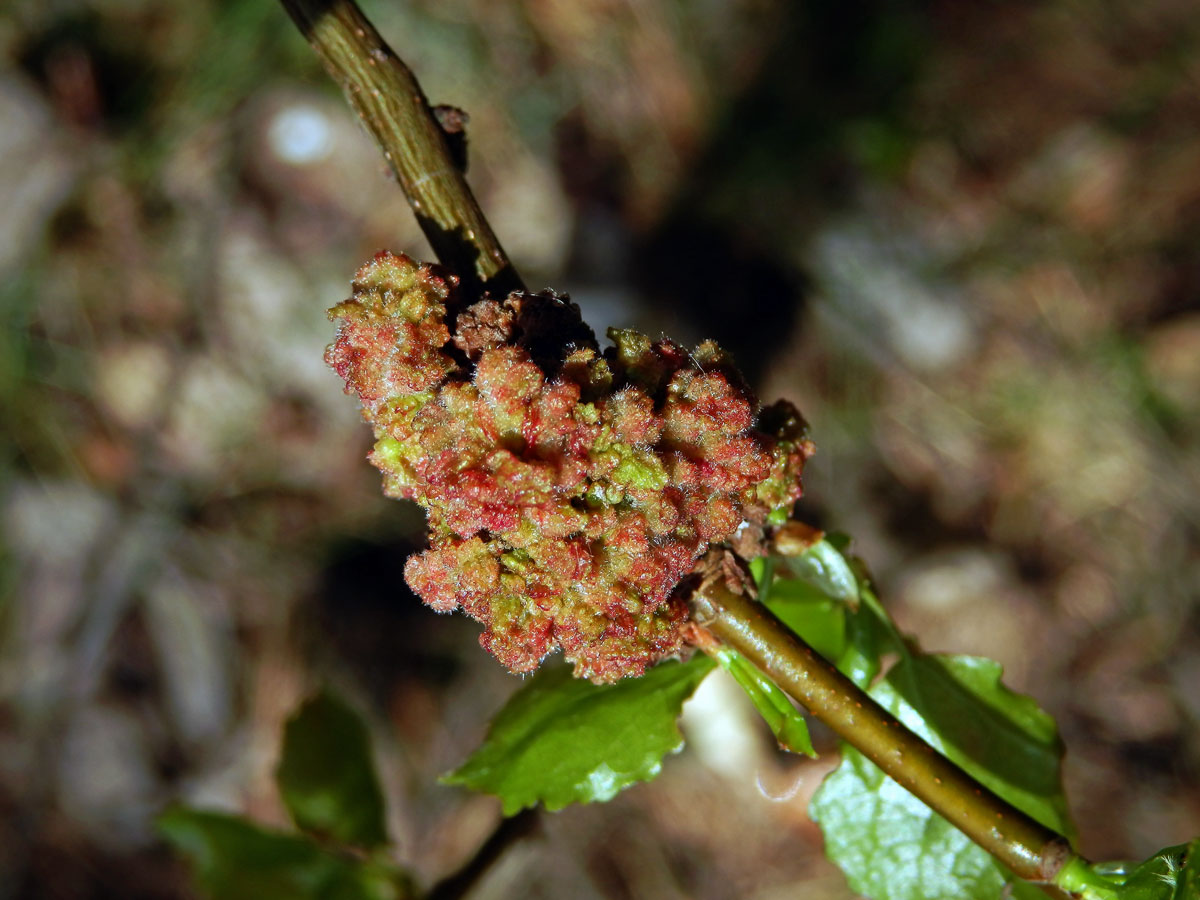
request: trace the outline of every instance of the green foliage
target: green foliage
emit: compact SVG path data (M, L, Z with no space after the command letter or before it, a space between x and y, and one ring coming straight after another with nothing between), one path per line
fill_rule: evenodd
M1027 698L1015 695L999 683L1000 667L992 661L969 657L913 656L899 662L871 692L873 697L923 738L1001 796L1051 828L1066 832L1069 824L1058 776L1059 744L1052 722ZM816 794L809 811L825 834L827 855L845 871L853 889L876 900L954 900L994 898L1011 875L984 850L880 771L854 748L843 747L843 762ZM1018 882L1014 887L1016 896L1039 896L1039 892Z
M665 662L649 670L644 676L600 686L573 677L566 667L543 668L511 698L493 721L484 744L458 769L442 780L500 796L506 816L540 802L553 811L571 804L607 800L632 783L651 779L659 773L663 756L679 750L684 742L676 724L682 705L713 667L712 661L698 654L686 663Z
M356 713L328 692L322 692L304 704L286 724L283 753L277 772L277 780L282 797L296 825L317 837L348 845L371 849L387 844L384 801L372 763L367 729Z
M761 598L786 624L870 693L884 708L981 783L1046 826L1070 837L1073 832L1060 782L1061 745L1054 722L1035 702L1004 687L998 662L974 657L922 654L901 637L873 594L859 564L828 539L796 558L754 561ZM269 897L287 900L401 900L416 895L408 874L387 862L384 802L372 764L367 728L351 708L326 691L305 703L287 724L277 779L284 802L302 834L276 833L230 815L179 808L167 812L158 823L165 838L192 861L200 887L223 900ZM683 746L676 722L683 704L715 664L699 654L689 661L660 663L644 676L601 686L572 677L568 667L544 668L515 694L495 718L484 743L460 768L442 780L500 796L506 816L540 802L553 811L572 804L608 800L625 787L657 776L664 756ZM990 900L1003 894L1023 900L1043 896L1039 888L1017 879L996 860L853 748L845 745L841 764L816 793L809 811L824 833L828 855L845 873L852 889L874 900ZM1200 900L1200 840L1165 850L1137 866L1094 865L1072 858L1056 878L1056 885L1083 900ZM784 746L813 755L805 721L782 691L738 653L723 647L717 660L739 681ZM883 654L898 655L898 661L880 678Z
M848 544L848 538L834 535L816 542L801 556L754 560L752 569L759 586L760 600L786 625L860 687L866 688L879 673L883 654L907 652L904 642L877 600L866 578L855 571L861 567L840 550Z
M1133 869L1118 890L1115 896L1121 900L1200 900L1200 838L1188 844L1167 848Z
M899 654L900 660L869 693L917 734L1005 799L1053 829L1070 835L1070 825L1059 775L1061 747L1053 721L1031 699L1013 693L1000 683L1001 667L993 661L969 657L927 656L916 651L898 635L854 561L844 556L833 541L819 541L803 555L760 568L764 601L782 620L861 686L868 687L879 672L883 652ZM810 812L822 828L829 857L845 871L853 889L877 900L936 900L940 898L994 898L1012 876L986 852L887 776L853 748L843 747L843 762L816 794ZM1018 883L1013 889L1017 897L1037 890Z
M855 609L860 602L860 584L849 562L839 549L839 545L845 545L849 541L840 537L830 537L815 542L803 555L787 558L786 569L796 583L807 586L823 597L844 603ZM774 590L785 589L788 583L785 579L781 584L772 586Z
M179 808L166 812L158 821L160 832L180 852L191 859L198 883L209 896L227 900L398 900L414 895L405 873L381 862L365 861L325 849L304 836L274 832L256 826L234 815Z
M774 682L736 651L726 647L717 651L717 659L723 669L730 674L746 693L783 748L815 758L817 754L813 747L806 721L787 695Z
M999 897L1008 877L997 862L938 814L885 775L857 751L844 746L842 763L821 787L809 809L825 835L827 856L844 871L853 890L875 900L967 900ZM1022 900L1039 896L1041 892L1017 881L1013 894Z
M837 660L844 654L848 637L842 601L831 597L817 587L796 578L776 581L760 591L760 599L777 617L795 633L803 636L810 645L826 659Z
M1200 838L1188 844L1166 848L1140 864L1107 864L1089 865L1077 860L1065 867L1054 880L1056 885L1087 900L1200 900Z
M968 771L976 779L1044 825L1071 838L1074 834L1060 778L1060 765L1063 749L1054 720L1027 696L1016 694L1001 683L1002 667L993 660L977 657L913 654L900 661L873 693L877 700L926 741Z
M287 724L277 780L284 802L297 825L308 834L290 834L264 829L234 815L177 807L160 816L158 827L168 842L191 861L200 887L212 897L225 900L401 900L415 895L408 873L387 862L383 799L372 763L366 726L352 709L328 692L321 692L302 706Z

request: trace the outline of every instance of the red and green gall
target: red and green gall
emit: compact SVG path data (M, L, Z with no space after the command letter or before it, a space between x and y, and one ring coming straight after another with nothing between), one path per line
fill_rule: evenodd
M784 516L801 493L801 470L812 449L799 414L783 401L761 411L729 359L712 341L688 351L628 330L609 330L614 346L603 353L572 302L549 291L459 304L454 276L401 255L382 252L357 272L351 298L329 311L341 324L325 358L360 399L378 440L369 459L383 472L386 494L415 500L428 511L430 548L408 560L404 574L412 590L437 611L461 609L484 625L481 643L515 673L533 670L550 653L561 649L579 676L603 683L643 673L647 666L681 652L688 607L675 590L711 544L729 541L745 523L762 524L773 514Z

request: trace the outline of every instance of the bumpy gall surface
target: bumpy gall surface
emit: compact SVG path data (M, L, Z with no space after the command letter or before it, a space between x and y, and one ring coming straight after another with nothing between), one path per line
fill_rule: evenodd
M642 673L648 665L680 653L687 606L673 592L711 544L730 541L746 523L761 525L772 515L784 516L801 493L800 473L811 450L800 415L786 402L761 410L729 360L711 341L691 351L626 330L609 331L615 346L602 354L573 302L549 292L484 300L459 310L453 276L399 254L380 253L356 273L352 297L329 312L341 322L325 358L359 398L378 438L370 459L383 473L386 494L416 500L428 513L431 548L407 561L405 580L428 605L441 612L461 609L484 625L481 643L515 673L529 671L560 648L578 675L603 683Z

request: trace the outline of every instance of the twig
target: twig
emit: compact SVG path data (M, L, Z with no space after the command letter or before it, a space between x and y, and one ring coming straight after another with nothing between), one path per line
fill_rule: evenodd
M434 885L426 896L426 900L458 900L468 894L472 888L511 845L535 833L541 820L536 809L526 809L515 815L504 819L474 855L461 869Z
M935 810L1025 881L1049 883L1074 855L1065 839L1000 798L912 732L792 632L763 605L729 589L720 577L708 578L691 596L692 620L749 659L808 710L910 792ZM1052 888L1047 893L1066 896Z
M500 296L523 288L522 281L509 260L479 206L416 79L351 0L281 0L290 16L317 52L334 80L342 87L348 101L377 142L398 179L421 226L439 261L461 279L465 297L476 298L486 290Z

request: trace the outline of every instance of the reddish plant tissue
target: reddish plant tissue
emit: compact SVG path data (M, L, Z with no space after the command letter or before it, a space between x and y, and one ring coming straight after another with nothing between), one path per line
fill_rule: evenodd
M551 292L485 299L463 309L455 296L456 279L438 268L384 252L358 270L351 297L329 312L341 322L325 358L359 398L378 438L370 459L383 473L386 494L416 500L428 513L431 548L407 561L405 580L428 605L444 613L460 608L485 626L480 643L514 672L531 671L549 654L560 648L579 676L603 683L642 673L648 665L681 652L688 607L674 591L712 543L729 541L745 527L786 515L801 493L800 472L812 449L799 414L786 402L761 410L724 353L710 341L689 353L669 341L653 342L634 331L610 330L615 346L603 353L572 302Z

